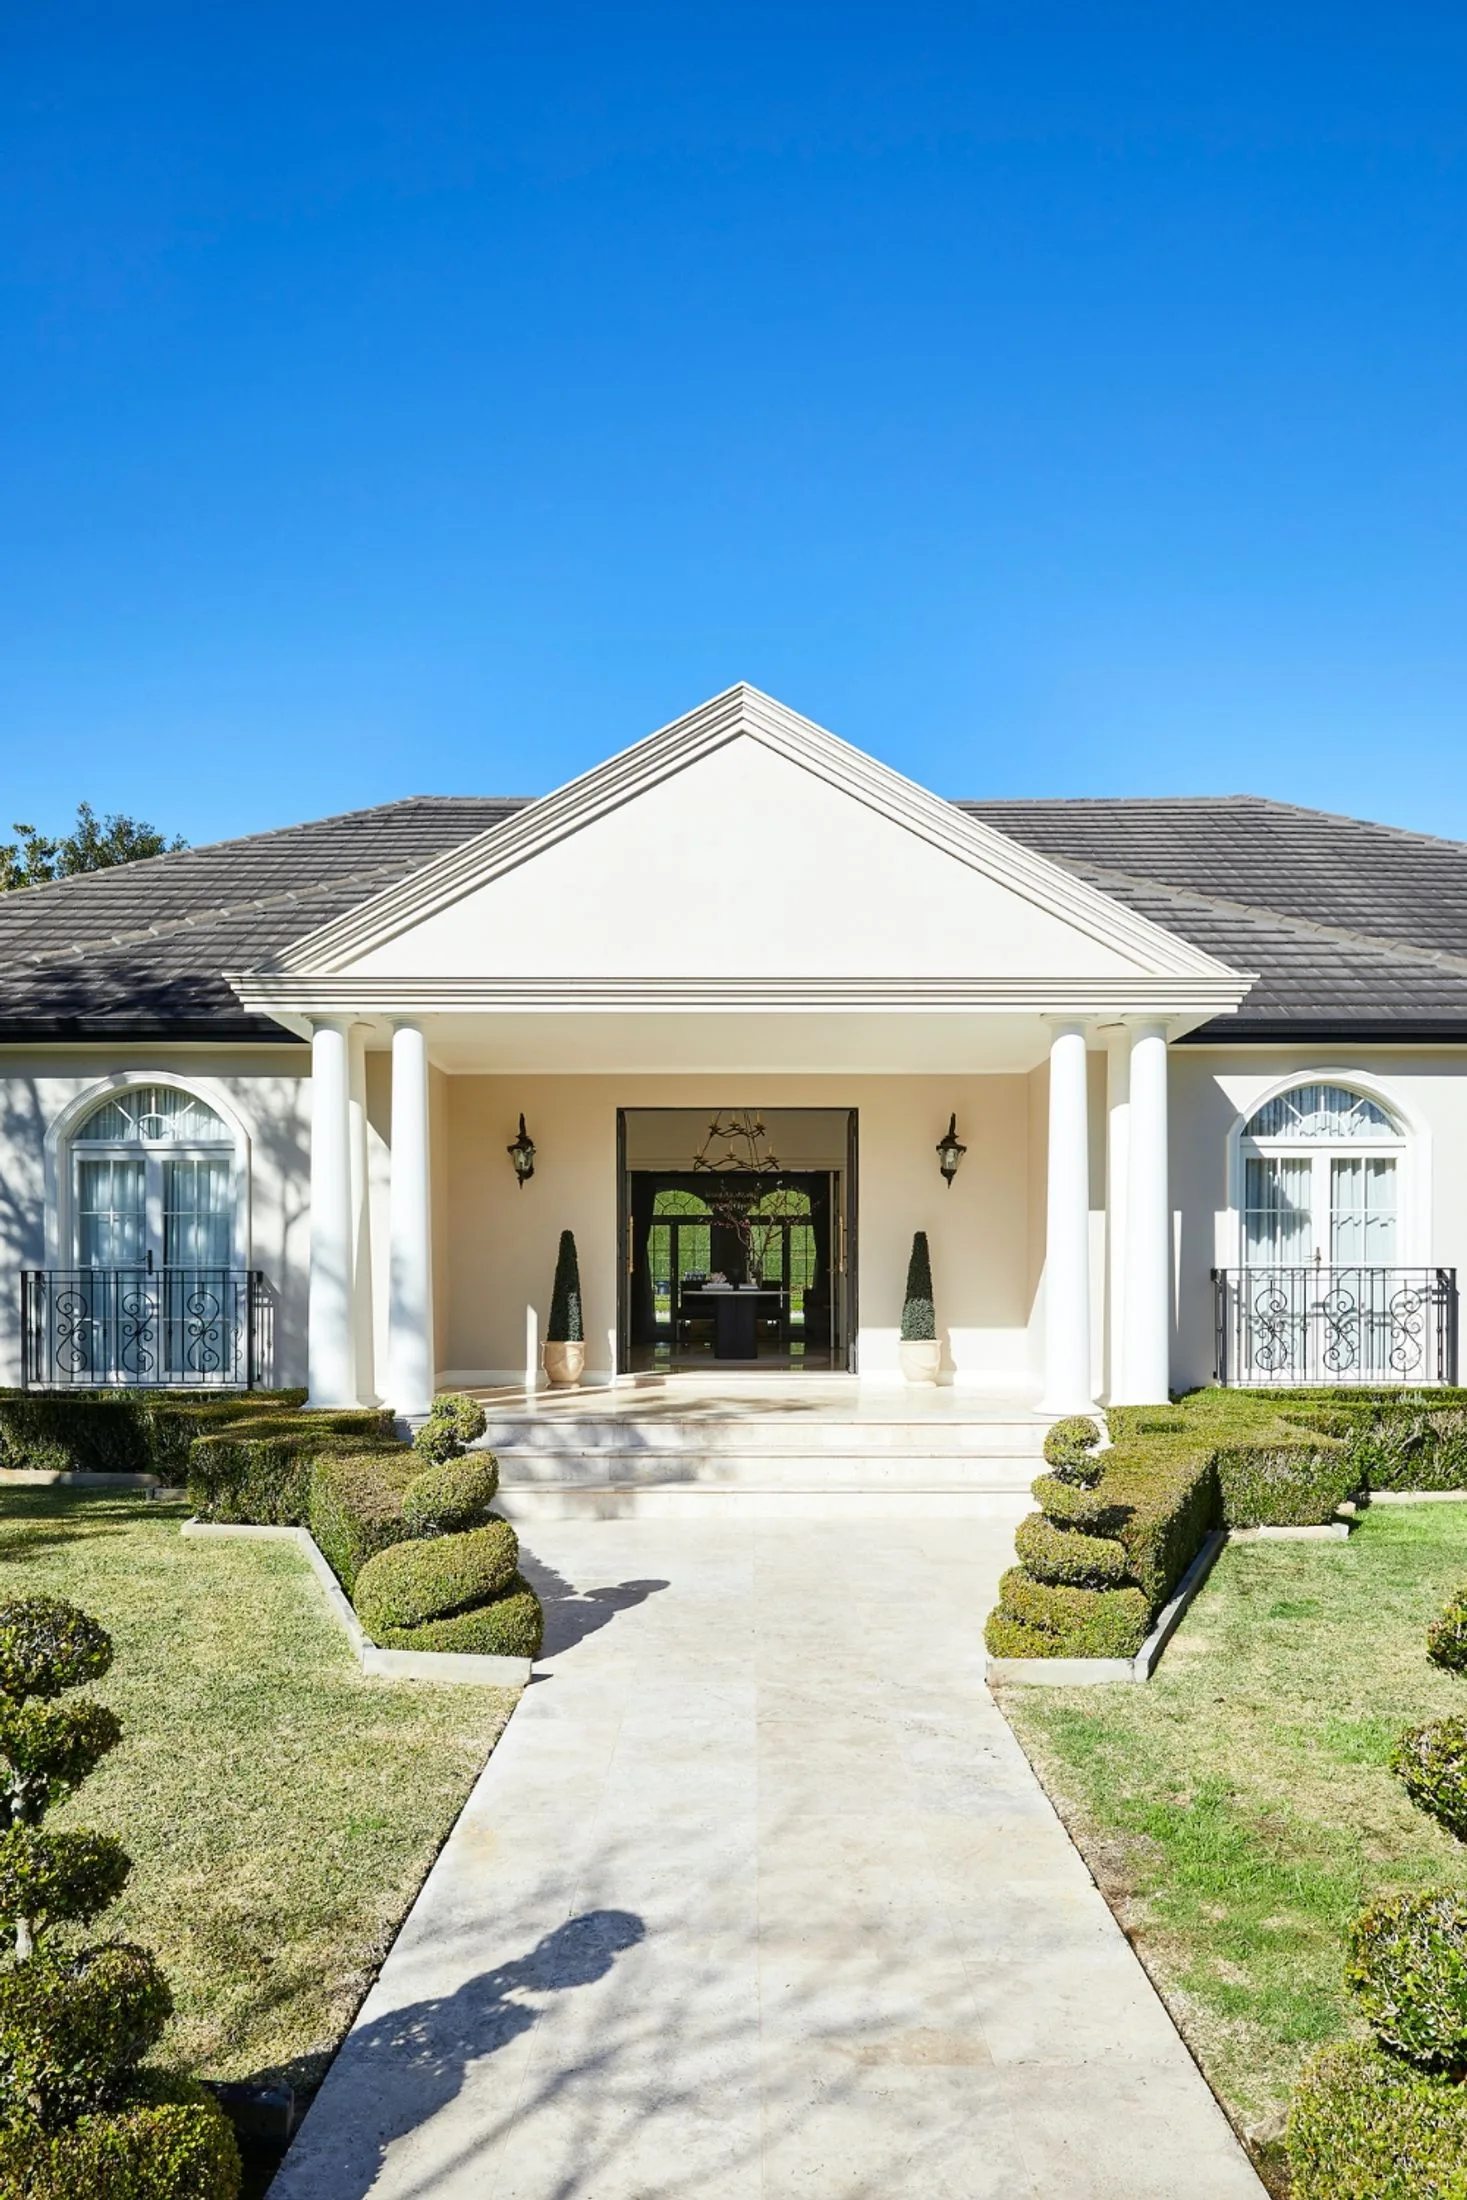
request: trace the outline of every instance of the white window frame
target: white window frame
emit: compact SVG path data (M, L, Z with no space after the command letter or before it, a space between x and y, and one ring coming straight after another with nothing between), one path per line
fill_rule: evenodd
M1431 1266L1431 1156L1429 1127L1392 1086L1371 1072L1342 1066L1311 1066L1297 1068L1260 1085L1241 1108L1230 1131L1228 1161L1230 1258L1223 1264L1240 1270L1246 1264L1246 1163L1249 1158L1307 1157L1312 1164L1311 1211L1316 1219L1331 1212L1328 1165L1332 1160L1368 1156L1395 1158L1397 1169L1397 1249L1389 1267ZM1304 1085L1336 1085L1379 1106L1395 1126L1395 1136L1364 1139L1254 1138L1246 1134L1246 1125L1269 1102ZM1323 1245L1321 1266L1332 1266L1329 1245ZM1301 1265L1313 1265L1314 1245Z
M169 1070L154 1068L113 1073L81 1089L49 1125L46 1136L46 1266L57 1271L80 1267L75 1192L75 1160L78 1148L89 1158L214 1155L230 1152L231 1243L228 1267L241 1270L251 1267L251 1142L249 1132L229 1097L212 1081ZM160 1143L78 1140L74 1135L103 1103L138 1087L166 1087L183 1093L212 1110L226 1126L231 1141ZM153 1175L149 1170L148 1240L162 1243L161 1214L154 1215Z

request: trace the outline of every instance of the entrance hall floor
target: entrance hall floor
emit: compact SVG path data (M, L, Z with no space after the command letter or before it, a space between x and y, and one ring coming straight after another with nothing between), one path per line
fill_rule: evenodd
M909 2200L1258 2200L1262 2188L1004 1724L983 1682L982 1620L1011 1551L1011 1527L988 1520L785 1521L730 1519L546 1521L525 1534L526 1562L548 1603L547 1652L275 2181L278 2200Z

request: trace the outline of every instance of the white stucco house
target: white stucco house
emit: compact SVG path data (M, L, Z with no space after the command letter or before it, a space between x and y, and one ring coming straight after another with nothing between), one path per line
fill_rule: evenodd
M577 1237L592 1382L822 1370L895 1385L902 1286L914 1230L929 1234L946 1382L1061 1413L1098 1400L1148 1402L1199 1382L1455 1380L1458 1268L1467 1255L1467 846L1255 799L947 802L758 692L739 685L544 799L418 798L10 894L0 899L0 1376L8 1384L306 1382L322 1404L382 1399L411 1416L439 1385L534 1385L560 1232Z

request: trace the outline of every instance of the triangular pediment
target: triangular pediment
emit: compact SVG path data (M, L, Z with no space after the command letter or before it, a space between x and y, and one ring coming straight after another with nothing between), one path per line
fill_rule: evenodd
M805 977L825 979L1221 977L1226 966L753 689L740 685L458 848L293 946L272 968L301 975L482 980Z

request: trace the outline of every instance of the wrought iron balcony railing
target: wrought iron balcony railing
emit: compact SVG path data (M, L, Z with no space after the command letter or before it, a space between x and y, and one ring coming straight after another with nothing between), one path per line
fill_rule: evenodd
M250 1388L269 1383L273 1360L273 1299L262 1272L219 1268L124 1270L92 1268L64 1271L30 1270L22 1273L23 1380L27 1387L197 1387Z
M1458 1356L1458 1294L1455 1268L1315 1265L1214 1270L1217 1381L1234 1387L1456 1384Z

